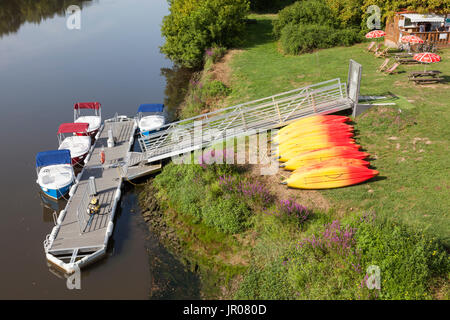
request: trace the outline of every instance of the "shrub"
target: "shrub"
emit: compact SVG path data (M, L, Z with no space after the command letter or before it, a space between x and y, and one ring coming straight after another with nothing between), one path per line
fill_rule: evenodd
M202 168L197 165L179 165L171 163L164 168L163 172L154 179L153 183L159 192L158 197L167 199L170 205L175 208L178 212L192 216L201 219L201 203L204 198L205 188L205 182L202 176Z
M169 57L173 61L187 67L197 67L201 65L206 49L215 44L222 47L228 47L236 45L240 43L240 37L244 30L245 26L244 19L248 13L249 7L248 0L171 0L170 14L163 19L162 30L162 34L166 40L165 44L161 47L161 51Z
M248 201L250 201L258 205L265 207L272 203L275 198L263 184L259 182L255 182L243 181L234 176L228 175L223 175L218 178L218 182L223 191L227 193L237 195Z
M254 267L245 277L237 294L238 298L261 299L267 298L266 293L275 292L279 297L280 289L276 280L282 282L287 294L300 299L431 299L433 287L439 279L447 277L450 270L450 262L445 249L439 242L429 238L422 232L413 232L408 228L368 214L348 224L344 224L337 220L324 225L321 230L298 242L297 246L292 247L260 269ZM369 266L378 266L380 270L381 289L368 290L366 283L369 275L365 273Z
M217 63L225 54L227 50L226 48L214 45L213 47L206 50L205 55L205 59L207 60L211 60L212 63Z
M211 81L207 81L203 87L203 89L202 93L205 99L228 96L227 95L230 93L230 89L222 82L218 80L213 80Z
M378 265L381 270L381 282L380 299L427 299L431 298L430 290L433 283L433 279L439 275L446 275L450 270L450 263L445 248L437 241L427 236L422 232L415 232L406 227L384 219L379 219L374 223L359 223L356 235L357 246L361 254L361 265L365 268L371 265Z
M293 4L280 11L278 19L273 21L273 29L274 35L278 38L280 38L282 34L282 30L289 25L296 25L301 24L306 25L315 24L323 26L338 27L340 23L337 17L332 16L332 13L325 2L317 0L308 0L306 1L300 1Z
M271 211L267 211L266 214L278 217L284 222L291 222L298 226L302 225L309 217L312 212L302 205L301 205L291 198L287 200L282 200L277 203L276 209Z
M202 213L203 221L208 225L215 228L217 230L225 233L232 234L238 233L243 231L248 227L247 221L250 214L250 210L244 202L235 197L223 197L225 198L211 199L209 204L203 207Z
M235 295L235 299L240 300L246 300L250 299L261 300L290 300L295 298L294 290L288 281L285 268L281 262L282 261L275 260L267 265L263 268L251 267L248 271Z
M326 25L320 25L316 24L310 25L300 25L291 23L282 29L280 42L285 53L292 54L298 54L310 52L315 49L324 48L329 48L334 46L343 45L349 46L361 40L359 33L356 29L346 29L338 30Z

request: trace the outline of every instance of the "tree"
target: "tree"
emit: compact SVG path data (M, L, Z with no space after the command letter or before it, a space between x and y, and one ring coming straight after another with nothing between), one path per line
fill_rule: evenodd
M245 19L249 10L249 4L248 0L171 0L170 14L163 19L162 34L166 39L165 44L161 47L161 51L168 57L175 62L187 67L198 67L202 63L204 54L206 49L215 45L226 47L230 47L240 43L240 39L245 27Z

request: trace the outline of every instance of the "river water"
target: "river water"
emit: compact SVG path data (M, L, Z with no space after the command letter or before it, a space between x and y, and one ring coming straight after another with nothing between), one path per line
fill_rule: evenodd
M56 132L60 123L73 121L73 103L80 101L101 101L104 120L117 113L134 116L140 103L172 102L172 109L177 104L164 93L175 90L166 88L166 75L170 74L173 79L172 63L160 53L159 48L163 42L159 31L163 16L168 14L167 0L134 0L64 1L37 0L33 1L1 0L0 5L0 107L2 123L0 127L1 175L0 195L2 204L0 228L0 299L107 299L198 298L197 279L191 274L184 272L182 267L148 231L139 211L137 200L138 189L132 186L125 187L116 220L116 225L108 257L82 271L81 290L67 290L65 278L53 273L48 268L43 249L43 241L54 225L52 214L58 205L43 203L36 183L35 156L37 152L57 148ZM65 7L75 3L82 7L80 30L69 30L66 26Z

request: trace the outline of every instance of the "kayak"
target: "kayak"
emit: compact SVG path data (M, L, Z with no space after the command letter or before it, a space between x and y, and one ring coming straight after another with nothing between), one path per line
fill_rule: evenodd
M322 123L317 123L319 124L314 124L302 127L293 128L287 131L279 132L272 140L276 142L281 142L288 139L299 136L308 135L317 135L332 134L337 131L353 132L354 128L353 126L343 123L332 124Z
M342 123L346 122L350 120L350 118L346 116L330 115L315 115L317 116L313 116L300 119L290 124L279 130L279 132L289 131L290 129L294 128L301 127L313 124L323 123L327 122L328 123Z
M293 171L292 174L298 174L315 169L323 168L333 166L360 166L367 167L371 164L370 163L361 159L343 158L333 158L335 159L331 159L313 164L306 166L300 167Z
M310 151L318 150L318 149L334 147L339 146L343 146L351 148L357 150L361 148L361 146L350 142L335 142L331 143L316 143L308 145L303 145L297 146L283 153L276 152L275 155L280 162L286 162L302 153Z
M286 170L292 171L302 167L311 165L337 158L339 159L346 158L359 159L363 159L368 158L369 154L355 149L354 147L338 146L333 146L335 147L324 148L299 154L288 161L284 163L280 166Z
M325 167L313 168L311 170L307 170L297 174L294 174L282 183L288 185L288 187L304 189L325 189L343 187L360 183L368 180L378 175L378 171L362 166L333 165Z
M302 146L316 144L330 144L355 143L355 140L351 138L332 137L328 136L315 136L308 139L294 139L290 141L285 143L279 144L277 148L279 153L282 154Z
M272 140L275 143L282 143L288 141L292 139L321 135L342 136L353 137L354 135L352 126L346 125L342 126L322 126L318 129L312 128L308 131L293 131L289 133L284 134L275 136Z

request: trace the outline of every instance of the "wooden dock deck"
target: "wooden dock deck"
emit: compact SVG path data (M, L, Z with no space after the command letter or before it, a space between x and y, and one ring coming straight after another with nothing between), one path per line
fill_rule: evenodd
M114 121L106 122L99 132L82 171L78 176L65 209L60 213L57 223L52 232L44 242L47 260L58 267L69 273L73 272L76 266L81 267L99 258L105 254L108 241L113 229L114 214L121 194L120 189L124 179L131 179L137 176L142 176L150 172L158 170L162 167L157 165L152 166L137 164L136 158L140 157L139 153L131 153L130 150L133 145L136 126L134 119L126 119L122 121ZM100 212L92 217L90 223L87 208L90 198L89 177L94 177L97 194L100 204ZM111 128L115 139L115 147L107 148L108 132ZM104 147L106 158L105 164L102 166L100 162L100 154L102 147ZM135 162L130 165L136 165L129 170L130 159Z

